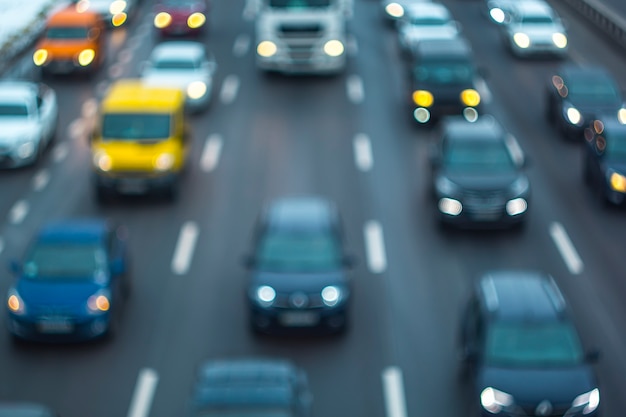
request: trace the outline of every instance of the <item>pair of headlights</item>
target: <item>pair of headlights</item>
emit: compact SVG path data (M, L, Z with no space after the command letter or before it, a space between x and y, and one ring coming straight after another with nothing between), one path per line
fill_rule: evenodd
M511 406L514 404L514 400L513 396L509 394L491 387L487 387L481 392L480 399L482 407L491 413L495 414L499 413L503 409ZM572 401L571 408L576 409L582 409L582 413L586 415L596 410L600 401L600 396L598 388L594 388L593 390L579 395Z
M564 114L567 120L570 124L578 126L582 126L584 122L584 118L580 112L576 107L569 105L564 108ZM617 113L617 117L618 121L622 124L626 124L626 108L620 108Z
M169 153L162 153L153 158L152 164L154 169L162 172L170 170L174 166L175 158L173 154ZM106 153L101 151L96 153L93 158L93 165L101 171L106 172L111 170L113 166L113 160L110 155Z
M531 39L526 33L518 32L513 35L513 39L515 43L518 47L522 49L528 49L531 45ZM568 40L566 35L560 32L553 33L551 38L553 43L557 48L562 49L567 48Z
M88 298L86 305L86 309L89 314L98 314L107 312L110 308L110 293L106 290L100 290ZM22 315L26 313L26 306L16 289L10 289L7 298L7 306L11 312L18 315Z
M155 27L159 29L164 29L168 27L172 24L173 18L169 13L165 12L160 12L156 14L153 22ZM191 29L197 29L203 26L206 21L206 17L203 13L195 12L190 15L187 19L187 26Z
M323 47L323 50L325 54L331 57L337 57L343 54L345 49L343 44L341 41L334 39L326 41ZM275 55L278 51L278 46L272 41L267 40L260 42L257 46L257 54L262 57L269 58Z
M434 96L431 91L425 90L417 90L412 93L412 97L414 104L420 107L427 108L431 107L434 103ZM479 105L481 100L480 94L476 90L472 89L465 89L460 93L459 98L462 104L469 107L475 107Z
M80 66L85 67L89 65L94 61L96 54L94 50L90 48L82 50L77 56L76 54L75 60ZM45 49L37 49L33 55L33 61L36 66L41 66L45 64L49 60L50 56L49 52Z
M257 302L264 307L269 307L273 305L277 295L275 289L267 285L257 287L255 295ZM340 288L336 286L325 286L321 292L321 297L324 304L329 307L333 307L339 303L342 297L342 292Z

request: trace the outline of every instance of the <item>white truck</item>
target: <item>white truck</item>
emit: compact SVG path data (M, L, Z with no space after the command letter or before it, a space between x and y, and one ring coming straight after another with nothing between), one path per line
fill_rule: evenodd
M326 74L342 72L346 65L347 20L352 16L352 0L258 0L258 11L256 17L256 64L261 70L289 73Z

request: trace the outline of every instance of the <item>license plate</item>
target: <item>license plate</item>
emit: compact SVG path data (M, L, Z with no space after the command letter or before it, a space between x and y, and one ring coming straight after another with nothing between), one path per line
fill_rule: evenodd
M118 188L120 192L128 194L140 194L145 193L147 189L147 185L143 179L125 179L120 181Z
M39 331L43 333L69 333L73 331L73 327L72 323L68 320L64 319L57 319L53 320L44 320L39 322L38 325Z
M319 315L314 312L308 312L286 312L280 315L280 320L281 324L285 326L302 327L309 326L313 326L317 324L319 320Z

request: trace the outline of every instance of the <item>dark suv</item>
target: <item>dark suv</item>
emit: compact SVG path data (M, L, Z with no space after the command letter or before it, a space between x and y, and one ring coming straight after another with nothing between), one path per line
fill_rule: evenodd
M522 416L596 416L600 399L599 389L589 363L597 358L597 352L584 353L575 327L570 317L563 297L552 277L544 273L523 271L498 271L487 273L478 281L464 315L461 330L461 352L464 368L464 375L471 375L474 383L475 397L483 416L517 417Z

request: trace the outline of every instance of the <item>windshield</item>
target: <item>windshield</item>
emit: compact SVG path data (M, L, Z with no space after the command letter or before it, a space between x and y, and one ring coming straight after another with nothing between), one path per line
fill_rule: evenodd
M466 172L474 172L486 174L503 173L514 171L516 168L515 164L506 146L502 141L460 140L448 141L447 147L444 154L444 164L448 169Z
M414 71L414 75L417 81L426 83L441 84L461 84L473 82L474 76L474 68L470 63L461 61L442 61L440 62L433 62L425 63L415 67Z
M159 60L154 63L153 68L157 69L166 70L170 70L175 69L173 70L184 69L195 69L199 67L199 63L195 61L191 60Z
M333 270L339 267L341 256L339 243L335 237L330 234L321 232L313 233L281 232L283 233L267 233L260 243L257 254L258 265L261 270L277 272L317 272Z
M333 0L268 0L269 6L273 8L303 9L310 8L323 8L331 6Z
M579 340L573 326L568 323L552 322L554 323L499 323L492 326L487 336L486 359L489 363L510 366L533 367L577 365L582 361L583 355Z
M626 160L626 133L621 129L617 132L610 132L612 133L606 142L606 146L605 153L609 159L617 159L621 161Z
M411 25L420 26L439 26L448 24L450 20L440 17L414 17L409 20Z
M162 114L140 113L122 113L118 114L110 113L104 116L103 120L102 135L104 139L127 140L147 140L166 139L171 136L170 131L171 116L166 113Z
M7 117L24 116L28 116L28 106L24 103L0 103L0 117L7 116Z
M88 279L92 278L96 273L106 270L106 257L104 251L100 246L95 244L45 243L40 243L33 247L25 260L23 269L25 277L43 279L66 278Z
M46 38L51 39L84 39L88 38L89 31L89 27L79 27L73 26L71 27L51 27L47 29L46 34Z
M593 103L605 103L618 104L622 102L617 88L611 81L607 80L581 80L578 82L574 82L568 85L568 94L573 101L582 100Z
M549 16L539 15L537 16L525 16L521 18L520 23L525 24L539 24L543 25L548 24L554 24L553 19Z

